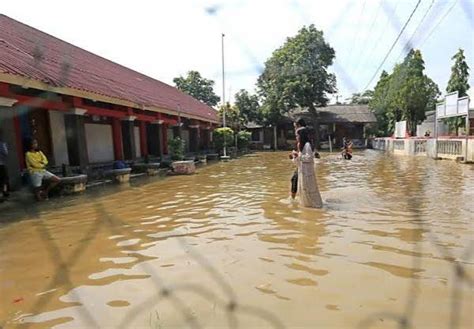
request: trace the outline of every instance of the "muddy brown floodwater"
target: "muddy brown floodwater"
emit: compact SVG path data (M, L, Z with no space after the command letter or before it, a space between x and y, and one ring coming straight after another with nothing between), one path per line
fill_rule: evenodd
M11 222L0 225L0 326L4 328L218 328L222 327L257 328L396 328L404 318L414 328L473 328L474 234L474 166L414 157L392 157L369 150L355 154L353 161L345 161L334 155L325 155L316 164L317 175L325 206L320 210L304 209L288 198L289 180L293 169L285 153L260 153L229 162L204 166L193 176L177 176L109 192L105 189L74 198L52 199L50 203L0 215Z

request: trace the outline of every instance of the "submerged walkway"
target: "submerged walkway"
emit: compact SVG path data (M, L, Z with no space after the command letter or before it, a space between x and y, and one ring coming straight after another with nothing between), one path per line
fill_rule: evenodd
M472 312L473 296L465 277L455 275L456 265L472 278L474 271L474 260L468 257L474 232L472 206L474 195L474 170L469 166L460 166L455 163L414 157L387 157L381 153L369 150L355 154L352 161L341 160L339 156L324 154L317 164L317 175L325 205L322 210L302 209L288 198L289 180L293 168L285 153L265 153L203 168L194 176L177 176L100 195L89 193L76 198L67 198L60 208L52 203L29 214L26 210L12 223L0 225L0 284L2 296L0 300L0 327L16 328L21 322L31 322L28 328L75 328L79 327L148 328L192 325L228 327L230 321L237 321L238 327L329 327L356 328L357 324L375 321L375 328L396 327L392 322L410 314L413 327L447 327L451 318L455 318L460 327L470 327L473 322ZM454 295L456 308L452 309Z

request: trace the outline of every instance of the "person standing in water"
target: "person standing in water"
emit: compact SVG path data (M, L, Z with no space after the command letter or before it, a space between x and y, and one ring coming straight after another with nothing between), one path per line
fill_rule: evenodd
M351 141L345 137L343 139L343 146L342 153L342 157L347 160L351 160L352 158L352 141Z
M309 142L309 135L306 129L306 124L304 120L300 118L294 122L295 133L296 137L296 151L293 151L290 155L290 159L294 159L298 153L302 151L302 143ZM298 169L297 167L291 179L291 197L294 199L296 196L298 188Z
M314 155L305 121L300 118L294 124L296 130L297 150L292 152L291 156L290 156L297 165L297 169L292 178L292 195L293 199L298 193L301 205L305 207L318 208L322 208L322 201L317 184L314 169Z

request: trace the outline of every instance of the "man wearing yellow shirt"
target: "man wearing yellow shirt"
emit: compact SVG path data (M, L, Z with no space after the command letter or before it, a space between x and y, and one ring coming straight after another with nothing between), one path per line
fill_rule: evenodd
M27 151L25 156L27 168L30 176L31 183L34 189L35 196L39 201L47 198L50 190L59 184L60 180L57 176L46 170L46 168L48 161L46 157L43 152L39 150L37 140L33 139L29 148L29 151ZM48 180L49 182L44 191L42 188L43 181Z

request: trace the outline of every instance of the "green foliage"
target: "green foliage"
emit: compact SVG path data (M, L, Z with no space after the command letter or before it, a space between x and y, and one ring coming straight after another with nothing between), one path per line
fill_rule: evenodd
M416 126L426 118L426 111L435 109L436 100L440 93L439 89L435 82L424 74L424 63L420 50L411 50L402 63L395 65L392 74L382 73L381 77L374 91L374 95L372 99L369 103L369 107L373 110L378 120L377 129L377 134L382 135L389 135L394 132L395 121L406 120L408 125L408 130L413 136L416 132Z
M229 127L235 131L238 131L242 127L244 123L244 119L241 114L238 107L234 105L230 105L229 103L226 103L225 106L221 106L219 109L219 113L220 121L223 122L223 116L224 110L225 108L226 118L226 126Z
M239 149L247 149L249 145L252 133L248 131L239 131L237 134L237 144Z
M229 146L233 145L233 140L234 132L231 128L227 127L223 128L218 128L214 130L213 135L213 141L215 149L220 152L224 147L224 145Z
M189 71L186 77L181 76L173 79L173 81L178 89L211 106L215 106L220 101L220 97L215 94L213 88L214 84L214 80L207 79L202 77L199 72L195 71Z
M170 155L172 160L177 161L183 160L184 159L185 141L178 137L171 139L168 142L168 147Z
M449 93L453 92L458 91L459 97L467 96L467 91L469 90L470 86L468 82L469 74L469 69L470 69L465 60L464 51L461 48L451 59L454 60L454 64L451 69L451 74L446 90ZM455 131L458 136L459 128L463 127L465 123L465 119L460 117L455 117L442 120L448 124L450 131Z
M459 134L459 129L465 126L465 117L461 117L457 116L459 117L453 117L442 119L443 122L448 125L448 128L450 132L454 132L456 136L457 135Z
M252 95L247 91L242 89L235 94L235 106L239 112L241 117L245 123L254 122L258 122L258 123L262 121L259 101L257 95Z
M367 90L363 93L353 93L351 97L346 100L350 103L349 104L353 105L357 104L358 105L364 105L369 104L370 101L374 95L374 91L370 90Z
M334 50L324 39L323 32L316 29L314 25L301 28L296 36L288 38L283 46L274 51L271 56L265 63L264 70L258 79L257 85L264 102L262 109L265 123L274 123L290 110L297 107L307 108L313 116L315 123L315 129L318 130L316 108L327 104L329 100L327 94L336 93L336 79L334 74L328 72L328 67L333 64L335 56Z
M455 62L451 69L451 75L446 90L449 94L451 92L458 91L460 97L467 96L467 91L469 90L470 86L468 82L469 74L469 69L470 69L465 60L464 51L461 48L452 58Z
M369 102L369 107L374 113L377 119L377 123L371 133L377 136L387 136L391 134L391 130L389 117L388 102L388 95L389 87L391 76L385 71L383 71L377 84L374 90L374 94L372 98Z

